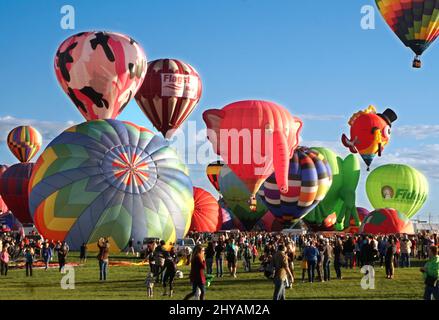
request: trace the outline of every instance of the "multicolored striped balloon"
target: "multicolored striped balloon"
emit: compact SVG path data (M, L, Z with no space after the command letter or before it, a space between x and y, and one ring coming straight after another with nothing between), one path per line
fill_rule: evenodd
M218 191L220 191L219 183L218 178L221 170L224 165L224 162L220 161L216 161L209 164L206 169L206 174L208 178L211 183L215 188Z
M260 190L259 195L269 210L278 218L288 221L295 221L301 219L319 203L324 198L330 187L332 182L332 175L330 167L323 155L315 151L305 147L299 147L294 153L293 157L290 160L288 176L289 189L287 194L282 194L279 189L276 183L276 179L274 174L267 179Z
M436 40L439 35L439 1L435 0L376 0L377 7L387 23L397 36L405 45L413 50L416 55L419 56ZM417 57L413 65L415 67L421 67L420 59Z
M21 223L31 223L33 222L29 207L29 196L28 189L32 172L33 172L35 164L27 162L25 163L19 163L11 166L3 173L0 179L0 194L8 208Z
M144 113L155 127L167 138L171 137L175 129L178 129L191 113L200 100L202 92L202 84L201 79L197 71L190 65L182 61L174 59L160 59L148 63L148 69L143 83L135 97L136 101Z
M34 128L30 126L19 126L10 131L7 138L7 143L10 150L14 155L20 162L28 162L37 154L41 147L42 143L42 137L40 133Z
M179 159L176 151L168 146L168 141L144 128L131 123L114 120L94 120L71 127L53 140L39 158L30 185L30 208L37 228L44 238L67 241L71 248L78 250L82 243L95 244L100 237L109 237L112 251L120 251L126 247L130 239L134 237L134 246L140 250L144 237L157 237L169 242L185 236L189 228L194 207L192 184L186 167Z

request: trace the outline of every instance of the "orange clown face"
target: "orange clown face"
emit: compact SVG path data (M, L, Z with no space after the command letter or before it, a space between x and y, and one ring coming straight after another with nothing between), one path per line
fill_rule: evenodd
M369 167L376 155L381 156L385 146L389 143L391 132L391 123L397 119L397 115L391 109L387 109L381 114L377 114L374 106L370 106L365 110L354 114L349 121L351 138L349 140L343 133L342 142L353 153L359 153L362 158L367 165Z

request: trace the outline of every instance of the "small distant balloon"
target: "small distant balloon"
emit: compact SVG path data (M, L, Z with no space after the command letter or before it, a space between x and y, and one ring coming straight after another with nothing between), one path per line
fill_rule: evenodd
M30 126L20 126L15 128L8 134L7 141L8 146L10 150L19 161L23 163L28 162L37 154L41 147L42 143L42 137L40 133L34 128Z

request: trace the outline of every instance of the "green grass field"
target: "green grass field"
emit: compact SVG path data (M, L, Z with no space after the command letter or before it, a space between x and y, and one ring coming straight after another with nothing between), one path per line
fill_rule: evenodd
M0 283L2 294L0 299L53 299L76 300L111 299L130 299L147 300L144 283L145 275L149 270L149 266L110 266L109 275L107 282L99 282L98 264L92 253L86 264L75 268L75 290L63 290L60 285L61 279L64 275L58 272L58 268L53 268L46 271L42 269L34 269L34 277L25 277L25 269L10 269L7 277L0 277ZM362 275L359 269L351 270L343 269L343 279L323 283L317 282L311 284L306 282L296 281L292 288L287 291L287 299L422 299L423 293L423 281L418 266L410 268L396 268L395 280L386 280L384 269L376 267L375 290L363 290L360 285ZM214 279L206 294L206 298L211 300L272 299L273 284L263 276L261 272L244 273L240 262L238 277L235 279L226 274L223 278ZM184 279L176 280L174 300L181 300L190 290L187 267L183 267ZM154 299L171 298L162 296L162 288L156 284L154 292ZM78 255L72 252L68 258L68 262L78 262ZM128 260L125 255L110 257L113 261ZM296 264L296 277L301 274L300 265ZM130 261L139 262L139 259L130 259ZM331 265L331 272L335 273Z

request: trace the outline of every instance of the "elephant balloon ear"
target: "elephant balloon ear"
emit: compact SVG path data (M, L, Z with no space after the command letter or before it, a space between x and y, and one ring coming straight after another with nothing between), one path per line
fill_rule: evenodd
M343 176L344 186L350 190L356 190L359 181L360 175L360 169L361 171L360 163L358 159L355 155L351 154L344 159L343 164Z
M225 116L225 111L217 109L211 109L204 112L203 113L203 119L208 129L207 134L209 141L211 142L216 153L219 154L219 150L218 141L220 133L221 122L222 120Z

